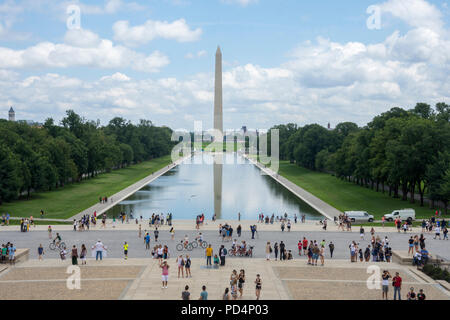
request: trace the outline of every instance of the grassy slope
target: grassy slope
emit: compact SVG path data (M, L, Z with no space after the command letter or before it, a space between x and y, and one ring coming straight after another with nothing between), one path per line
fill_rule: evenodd
M356 210L364 210L375 216L376 219L381 219L382 215L389 213L396 209L407 208L413 208L416 212L416 218L429 217L433 214L433 210L420 206L416 200L416 204L412 204L408 201L404 201L390 197L385 192L385 194L341 180L329 174L311 171L301 167L291 164L287 161L280 161L280 174L319 198L341 211Z
M81 183L67 185L63 188L48 192L35 193L30 200L21 200L3 204L0 208L0 213L8 212L13 216L28 216L32 215L36 218L40 218L40 210L43 209L45 213L44 218L51 218L66 219L84 210L97 203L99 196L110 196L134 183L159 170L171 162L170 156L166 156L108 173L102 174L92 179L82 181Z

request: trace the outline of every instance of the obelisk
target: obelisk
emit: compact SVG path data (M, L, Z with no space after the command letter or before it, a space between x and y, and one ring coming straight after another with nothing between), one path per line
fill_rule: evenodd
M219 142L221 146L223 139L223 111L222 88L222 54L219 46L216 51L215 64L215 87L214 110L214 129L220 131L220 137L215 137L215 142ZM223 158L222 149L220 150L215 150L213 156L214 162L213 166L214 192L214 212L217 219L221 219L222 215L222 182Z
M214 109L214 129L219 130L223 136L223 108L222 85L222 54L219 45L216 52L215 61L215 86Z

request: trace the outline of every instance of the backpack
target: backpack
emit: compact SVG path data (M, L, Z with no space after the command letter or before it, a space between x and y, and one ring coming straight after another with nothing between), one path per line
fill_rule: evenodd
M227 255L227 250L225 247L223 250L223 254L226 255Z
M181 266L184 266L185 264L185 263L184 259L181 259Z

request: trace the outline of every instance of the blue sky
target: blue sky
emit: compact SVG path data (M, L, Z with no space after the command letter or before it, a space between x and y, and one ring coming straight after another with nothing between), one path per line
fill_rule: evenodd
M114 116L122 116L135 122L142 117L176 128L192 129L194 120L203 120L205 128L211 125L214 54L218 44L222 47L224 63L224 93L225 127L234 128L244 125L257 128L267 128L275 124L291 122L303 124L352 121L364 126L375 115L395 106L412 107L416 101L432 103L449 100L449 9L446 1L404 0L371 1L353 0L334 1L214 0L149 0L145 1L105 0L90 1L6 0L0 3L0 84L0 104L5 118L10 105L17 109L17 119L33 119L41 121L50 116L59 120L68 106L89 119L101 119L103 124ZM81 30L67 30L66 7L75 4L81 9ZM381 13L380 29L370 31L365 23L369 16L365 9L375 4ZM134 33L136 28L143 28L143 33Z

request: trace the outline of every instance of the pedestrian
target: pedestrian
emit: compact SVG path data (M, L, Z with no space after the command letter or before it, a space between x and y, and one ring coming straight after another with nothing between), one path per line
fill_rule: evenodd
M187 256L186 254L185 265L186 278L190 277L191 279L192 277L191 272L190 268L191 270L191 260L188 254Z
M159 233L157 226L154 231L155 242L157 242L158 241Z
M361 224L360 231L360 239L363 240L364 240L365 231L362 225Z
M139 224L138 237L139 238L141 238L142 233L142 229L141 224Z
M225 290L224 294L223 295L223 299L221 300L230 300L229 288L227 287Z
M160 268L162 269L162 288L168 288L169 269L169 267L170 267L167 262L168 261L164 261L160 264Z
M39 245L38 250L39 260L42 260L43 259L44 251L42 244L40 244L40 247Z
M124 259L127 260L128 258L128 248L129 246L127 242L125 241L123 246L124 252Z
M324 245L322 245L320 249L319 255L321 262L321 266L324 266Z
M270 256L272 252L272 248L271 247L270 242L267 242L266 247L266 260L268 261L270 260Z
M241 299L243 295L243 291L245 280L245 271L242 269L241 268L238 278L238 288L240 293L240 297Z
M189 286L187 285L186 284L185 289L186 290L182 291L181 298L182 296L182 300L190 300L190 292L187 290L189 290Z
M286 259L285 252L285 243L284 245L283 241L280 241L279 247L280 249L280 260L284 260Z
M257 274L255 282L255 288L256 300L259 300L260 298L261 291L262 287L262 281L260 277L260 274Z
M441 239L440 232L441 230L439 225L436 225L435 230L435 235L434 239L436 239L438 236L440 241Z
M426 299L426 295L424 294L423 289L420 289L418 294L417 295L417 300L418 300L422 301Z
M80 255L81 263L82 265L86 265L86 261L87 251L86 246L83 244L82 243Z
M100 259L101 261L104 255L105 257L106 255L106 248L100 240L101 239L99 239L96 244L91 248L94 249L96 260Z
M180 278L180 272L182 276L183 279L184 277L184 267L185 263L183 258L181 254L177 259L176 261L178 268L178 278Z
M150 236L148 232L147 232L145 237L144 238L145 246L146 250L149 250L150 248Z
M212 257L213 253L213 248L212 250L211 244L209 244L205 251L206 256L206 260L207 266L211 266L212 265L211 262Z
M278 245L278 244L276 241L274 245L274 251L275 259L277 262L279 248Z
M202 291L201 291L199 300L208 300L208 292L206 291L206 287L204 284L202 287Z
M237 227L236 231L238 235L238 237L241 237L242 228L241 225L237 225L239 226Z
M173 227L171 227L170 231L171 237L172 242L174 240L175 232Z
M391 278L391 277L390 273L386 270L384 270L382 276L382 299L388 300L389 282L389 278Z
M225 249L224 245L222 245L219 251L220 261L221 261L220 265L223 266L225 266L225 262L227 262L225 260L227 252L227 249Z
M333 254L335 247L332 241L330 241L329 247L330 253L330 257L333 258Z
M78 260L77 262L78 256L78 251L76 246L74 244L72 250L71 254L72 260L72 265L78 265Z
M417 300L417 296L415 292L414 293L414 288L412 287L411 286L410 290L407 295L407 300Z
M401 291L402 279L400 276L398 272L396 272L396 274L392 281L393 281L394 291L394 300L396 300L398 294L398 300L401 300Z

